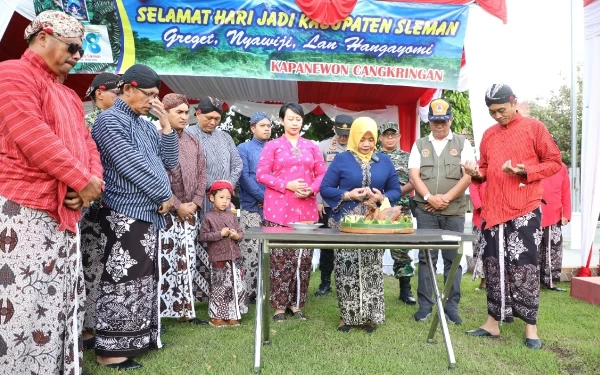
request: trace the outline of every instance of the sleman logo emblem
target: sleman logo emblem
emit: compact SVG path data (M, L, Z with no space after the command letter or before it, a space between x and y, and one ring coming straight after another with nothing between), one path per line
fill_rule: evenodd
M428 157L430 155L430 151L428 149L424 149L422 152L422 156L424 157Z
M457 156L458 154L458 150L456 149L452 149L451 148L450 153L453 156Z

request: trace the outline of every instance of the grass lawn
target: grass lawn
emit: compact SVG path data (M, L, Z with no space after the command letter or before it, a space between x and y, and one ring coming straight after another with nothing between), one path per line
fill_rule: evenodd
M405 305L398 300L398 282L392 277L385 276L386 321L374 334L368 335L362 331L352 331L346 334L336 331L339 317L335 292L324 297L314 297L321 276L317 272L312 274L308 302L304 311L310 319L305 322L290 320L280 324L272 323L271 345L263 348L263 374L286 375L299 374L348 375L419 374L600 374L600 308L571 298L569 294L542 290L538 327L544 348L534 351L524 347L524 323L520 320L502 326L502 338L498 340L465 336L464 331L478 327L486 317L485 293L474 290L479 283L470 281L470 274L464 275L462 283L462 298L459 311L464 321L462 326L449 326L458 367L448 371L444 344L438 328L435 344L427 344L426 339L431 318L425 324L415 322L412 317L417 308ZM253 305L239 327L218 328L177 323L172 319L163 319L163 324L169 331L161 338L166 345L165 349L136 359L145 366L134 374L174 374L191 375L200 374L237 375L253 373L253 347L255 310ZM118 373L96 365L93 351L85 354L84 370L96 375ZM200 318L207 319L207 302L195 305ZM413 293L416 289L416 278L412 278ZM560 287L569 288L569 284L563 283Z

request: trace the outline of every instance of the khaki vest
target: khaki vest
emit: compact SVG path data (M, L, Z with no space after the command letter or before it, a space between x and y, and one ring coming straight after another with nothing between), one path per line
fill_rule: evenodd
M462 135L453 134L453 137L444 148L438 158L432 143L428 137L421 138L416 141L417 148L421 156L421 160L420 177L432 195L439 194L445 194L453 188L463 176L461 165L461 154L466 140ZM434 215L455 216L463 216L467 208L467 203L465 193L451 202L445 210L433 212ZM416 191L414 199L420 209L425 210L425 200Z

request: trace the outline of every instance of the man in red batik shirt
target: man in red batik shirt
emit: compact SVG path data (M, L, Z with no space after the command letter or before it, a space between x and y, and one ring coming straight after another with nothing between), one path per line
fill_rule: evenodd
M82 361L79 338L83 316L84 293L77 224L81 217L81 208L100 195L103 183L101 179L103 172L98 151L84 120L83 106L76 93L61 83L82 55L83 25L74 18L58 11L47 11L39 14L25 30L24 39L30 46L20 59L0 62L0 180L0 298L0 353L3 373L18 374L30 373L47 374L80 374Z
M472 176L475 183L487 181L483 202L483 265L486 278L488 314L487 321L479 328L465 333L472 336L500 336L499 321L512 322L515 316L526 322L525 345L532 349L540 349L542 344L537 334L537 319L539 304L540 279L538 265L538 247L542 239L541 218L540 209L543 191L541 180L558 172L561 167L561 154L544 124L537 120L523 117L517 110L517 99L510 87L503 84L494 84L486 92L485 100L491 116L498 122L484 133L480 146L480 162L464 162L465 170Z

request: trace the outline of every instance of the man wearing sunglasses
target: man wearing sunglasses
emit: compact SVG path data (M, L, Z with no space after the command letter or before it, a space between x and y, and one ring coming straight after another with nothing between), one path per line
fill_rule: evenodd
M103 172L96 146L85 124L83 106L76 93L61 83L79 59L84 27L76 19L62 12L47 11L39 14L25 30L24 38L29 45L21 59L0 62L0 181L0 306L2 373L81 374L82 354L79 350L79 335L83 318L83 281L79 249L78 223L81 218L81 209L101 194Z
M144 65L137 64L130 67L123 75L118 85L120 93L113 106L100 114L94 124L92 135L98 146L105 171L106 187L102 200L99 218L103 242L103 268L96 305L96 332L95 347L98 364L121 370L139 369L143 366L130 359L146 353L150 349L162 348L159 333L158 283L155 277L157 262L157 231L167 226L164 214L168 212L174 203L170 182L166 170L177 166L179 153L178 137L171 127L165 108L158 97L161 80L154 70ZM152 111L158 117L163 135L159 135L154 124L142 118Z

